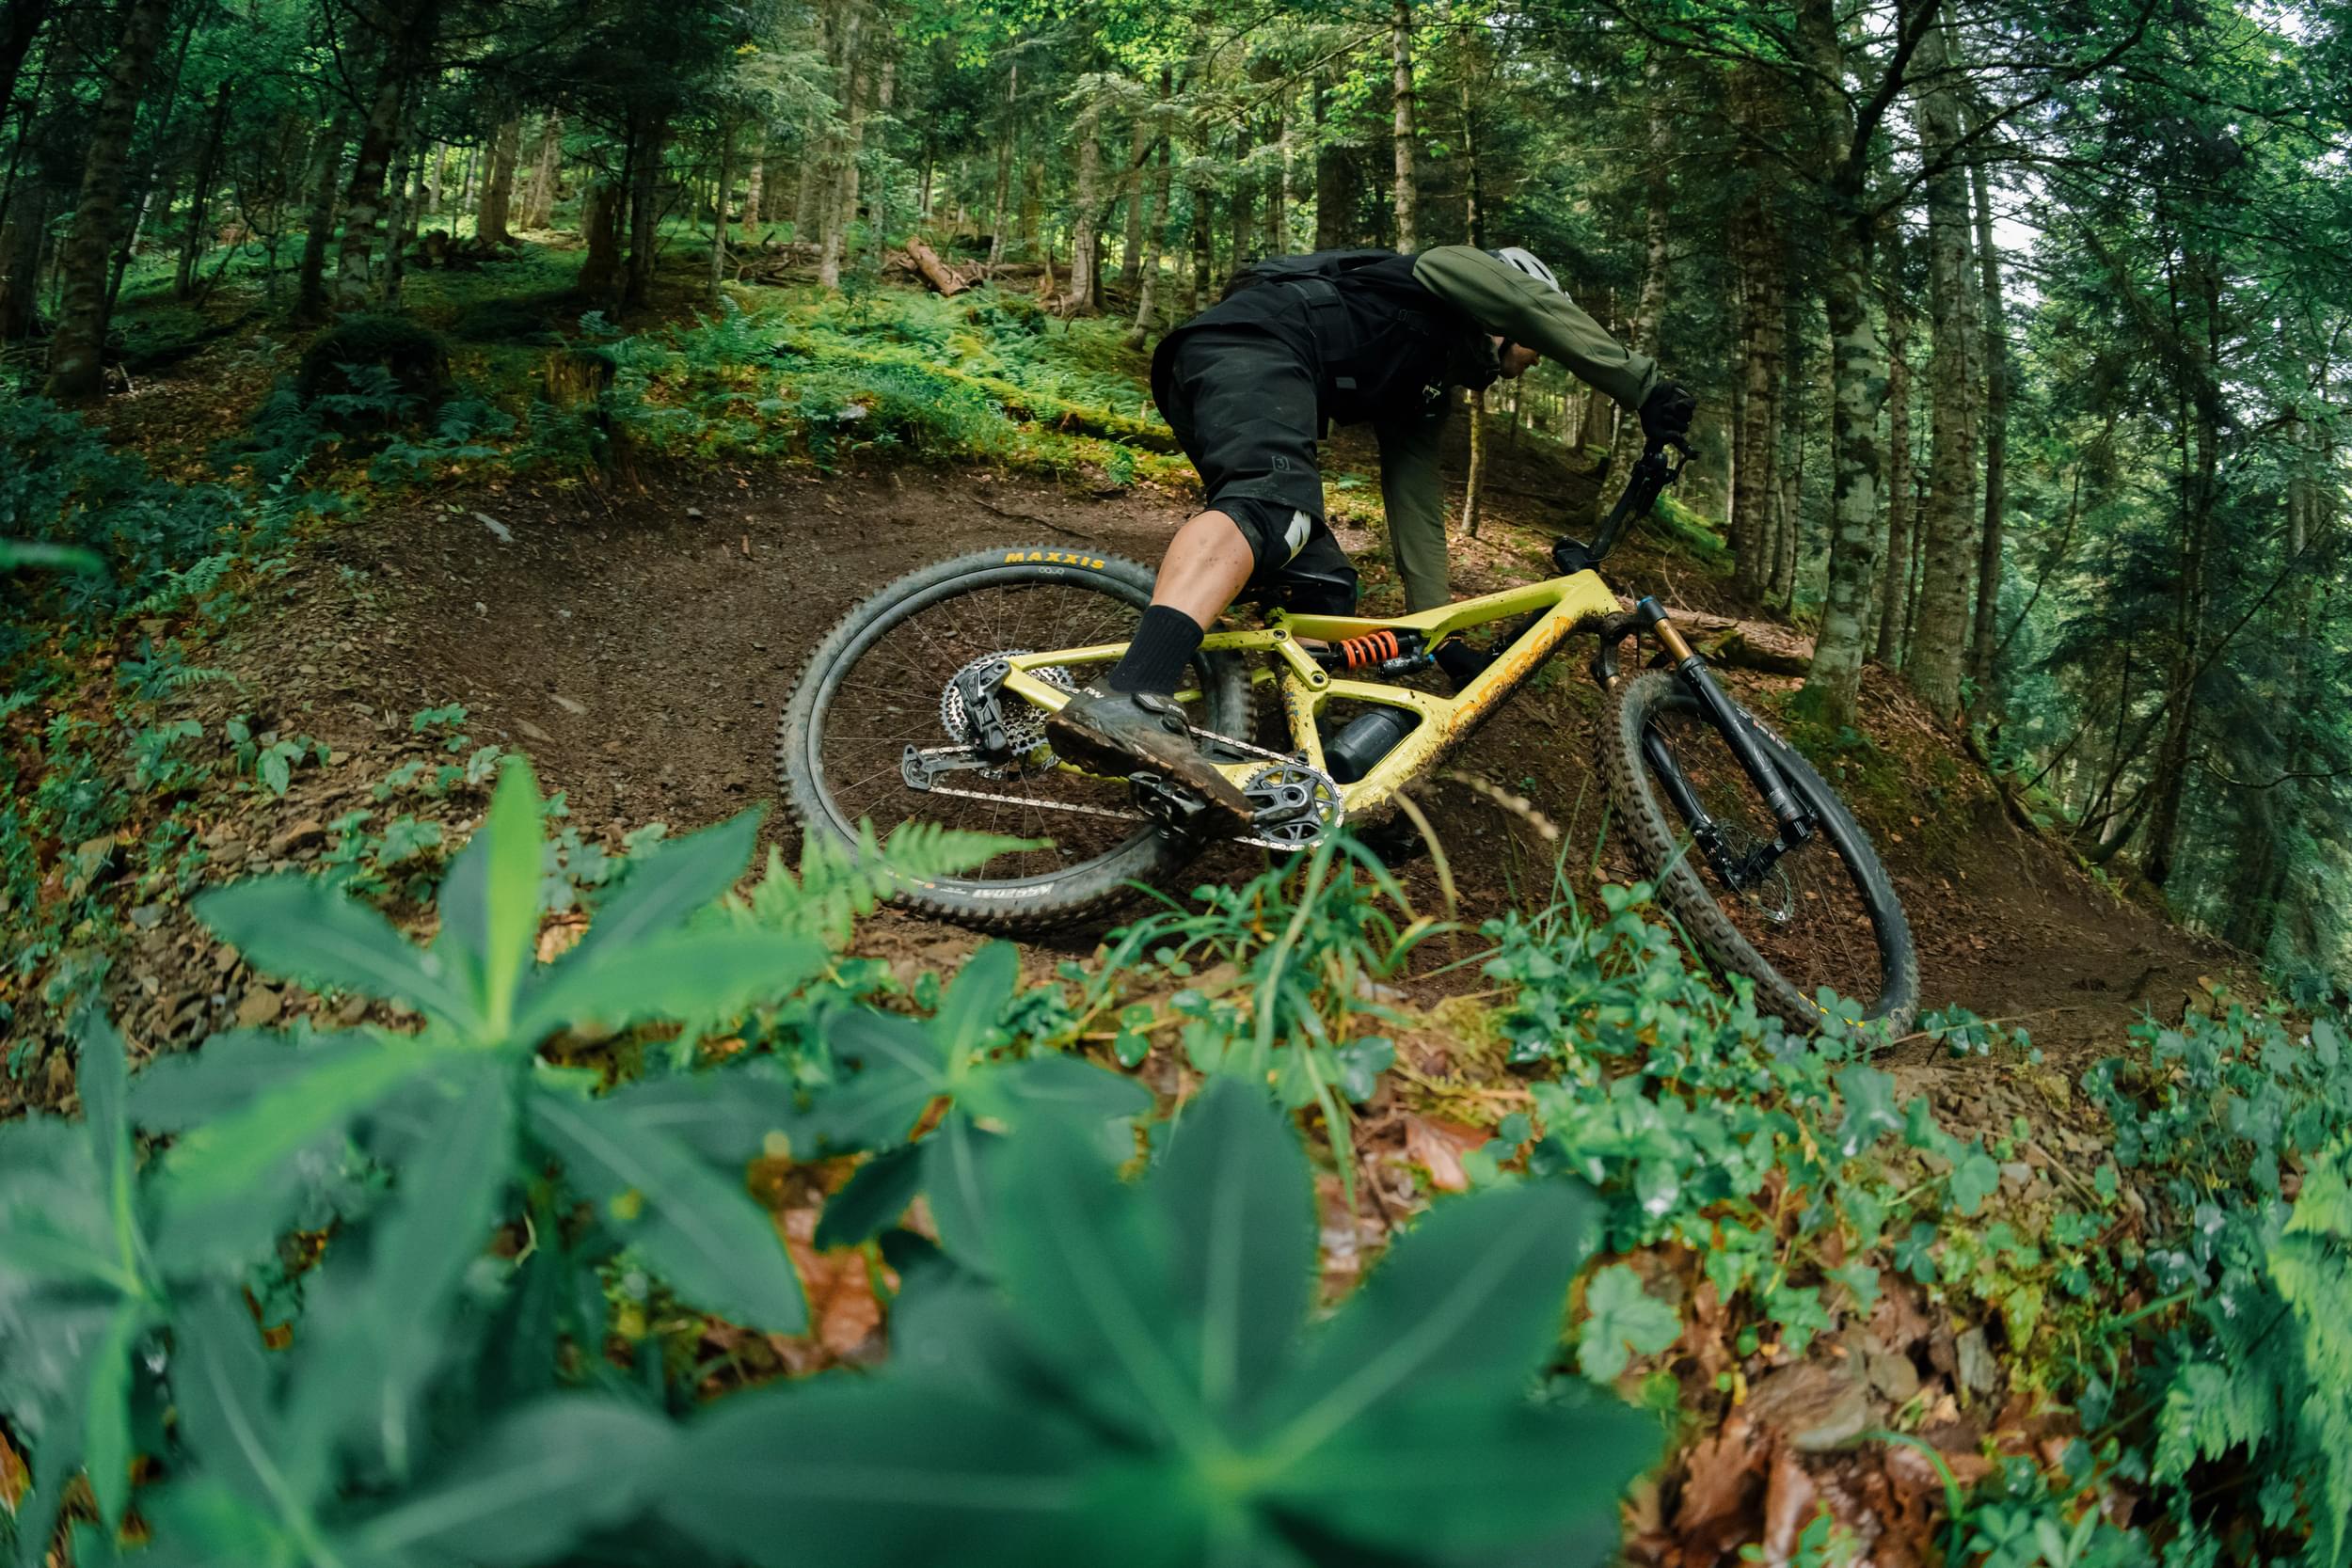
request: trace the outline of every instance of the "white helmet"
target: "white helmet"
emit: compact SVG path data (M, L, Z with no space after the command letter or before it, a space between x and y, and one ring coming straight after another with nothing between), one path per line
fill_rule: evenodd
M1508 246L1488 252L1496 259L1534 278L1554 292L1565 293L1556 276L1541 260L1523 247Z

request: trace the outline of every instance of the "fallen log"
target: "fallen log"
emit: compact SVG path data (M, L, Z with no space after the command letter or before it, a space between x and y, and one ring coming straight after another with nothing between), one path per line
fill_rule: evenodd
M1667 615L1710 663L1780 675L1805 675L1809 671L1814 650L1811 640L1771 624L1669 606ZM1632 601L1620 594L1620 606L1630 611Z
M930 245L918 238L910 237L905 246L906 253L915 268L943 297L951 297L964 291L968 285L966 281L945 264Z

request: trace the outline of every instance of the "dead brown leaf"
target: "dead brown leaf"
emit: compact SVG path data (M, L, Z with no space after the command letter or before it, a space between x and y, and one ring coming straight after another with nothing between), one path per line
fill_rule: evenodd
M30 1483L28 1468L9 1442L5 1433L0 1433L0 1505L13 1513Z
M1787 1563L1792 1559L1800 1533L1814 1514L1820 1490L1794 1450L1784 1446L1776 1449L1772 1460L1765 1498L1762 1543L1767 1562Z
M1457 1122L1406 1113L1404 1117L1406 1152L1409 1161L1426 1170L1436 1190L1453 1193L1467 1191L1469 1181L1460 1163L1461 1155L1484 1146L1490 1139L1486 1131Z
M1674 1533L1691 1544L1700 1559L1708 1560L1754 1532L1754 1509L1761 1469L1750 1422L1745 1414L1734 1413L1714 1434L1686 1450L1683 1477L1673 1524Z
M800 1337L771 1337L781 1354L790 1355L784 1346L793 1338L816 1343L828 1362L857 1359L882 1323L882 1310L874 1293L867 1258L864 1248L844 1248L829 1253L818 1252L812 1242L820 1211L815 1208L794 1208L775 1216L807 1297L810 1331Z

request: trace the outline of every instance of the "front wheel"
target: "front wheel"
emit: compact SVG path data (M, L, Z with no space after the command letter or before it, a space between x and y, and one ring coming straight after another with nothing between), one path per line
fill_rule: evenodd
M1741 709L1764 750L1818 824L1811 838L1737 888L1694 841L1694 824L1676 797L1694 804L1712 826L1723 852L1735 863L1773 841L1776 819L1705 708L1672 672L1653 671L1617 684L1603 730L1603 760L1613 797L1662 901L1716 967L1753 978L1758 1006L1803 1028L1818 1027L1826 1016L1818 995L1825 989L1850 1004L1849 1017L1899 1034L1909 1026L1917 1006L1917 959L1905 916L1890 880L1859 824L1810 764ZM1668 767L1690 786L1685 793L1669 787Z

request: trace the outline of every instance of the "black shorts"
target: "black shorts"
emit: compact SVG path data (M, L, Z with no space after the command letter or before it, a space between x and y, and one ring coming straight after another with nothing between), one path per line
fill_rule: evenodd
M1317 377L1311 345L1293 342L1278 329L1218 322L1170 334L1154 356L1152 377L1154 401L1200 476L1207 505L1233 517L1250 542L1261 577L1301 556L1343 566L1345 561L1326 523L1316 445L1320 431Z

